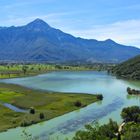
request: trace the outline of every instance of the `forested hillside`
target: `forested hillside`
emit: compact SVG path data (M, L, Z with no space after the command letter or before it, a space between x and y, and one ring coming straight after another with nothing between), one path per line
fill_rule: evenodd
M120 77L130 79L140 80L140 55L135 57L131 59L130 59L127 61L118 65L112 69L112 73Z

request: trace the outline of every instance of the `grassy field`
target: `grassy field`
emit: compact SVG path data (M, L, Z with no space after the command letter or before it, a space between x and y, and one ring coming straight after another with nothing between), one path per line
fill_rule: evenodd
M16 106L24 109L28 109L32 107L35 109L35 114L27 113L17 113L0 105L0 131L3 131L9 128L11 128L23 125L25 126L33 124L39 122L51 119L53 118L83 107L99 100L96 95L84 94L64 93L48 92L30 89L16 85L0 83L0 101L1 101L12 104ZM80 101L81 105L76 107L75 103ZM40 119L40 113L43 113L44 117L43 119Z
M68 70L78 71L85 70L94 70L98 71L102 70L106 70L111 66L102 64L86 65L66 65L44 64L25 64L27 65L19 64L6 64L4 65L0 65L0 79L11 78L21 77L37 75L38 74L45 73L50 71L65 70L65 71Z

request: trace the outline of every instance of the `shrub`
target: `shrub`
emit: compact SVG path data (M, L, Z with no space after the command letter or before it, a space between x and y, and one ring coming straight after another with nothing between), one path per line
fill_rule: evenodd
M140 120L140 108L137 106L131 106L133 107L128 107L123 109L121 113L121 117L126 121L128 122L129 121L139 122Z
M98 95L97 96L98 101L99 100L103 100L103 96L104 95L100 94Z
M44 119L45 118L44 113L40 113L39 115L40 119Z
M128 94L131 94L131 88L129 86L127 89Z
M30 114L35 114L35 109L34 108L30 108Z
M133 95L131 94L138 95L140 94L140 91L138 90L132 89L128 87L127 90L128 94Z
M77 101L73 104L77 107L81 107L82 105L83 104L79 101Z

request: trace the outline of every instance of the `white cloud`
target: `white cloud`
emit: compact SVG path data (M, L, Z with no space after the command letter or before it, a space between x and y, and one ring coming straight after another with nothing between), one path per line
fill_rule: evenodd
M9 14L8 19L0 21L1 24L2 22L1 26L13 26L11 25L18 26L25 25L34 20L37 18L39 18L47 22L54 24L56 23L57 25L61 20L60 21L59 16L61 16L69 14L69 13L64 12L64 13L62 12L60 13L52 13L44 15L40 15L25 17L18 18L13 16L14 15L10 15Z
M83 29L77 30L73 30L66 28L64 28L64 30L74 35L86 38L94 39L103 40L110 38L116 41L117 42L128 45L134 45L140 48L140 20L130 20L126 21L118 22L112 24L100 25L95 26L91 27L88 28L90 29L81 30Z

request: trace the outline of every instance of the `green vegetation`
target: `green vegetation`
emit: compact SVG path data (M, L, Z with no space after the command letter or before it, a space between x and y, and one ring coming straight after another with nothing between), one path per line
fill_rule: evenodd
M64 114L80 108L92 103L93 103L99 100L96 95L86 94L63 93L55 92L49 92L36 90L30 89L16 85L0 83L0 101L4 102L9 103L23 109L30 109L29 113L18 113L11 110L1 105L0 106L0 112L1 110L0 117L0 131L6 130L6 129L15 127L20 126L26 126L43 121L48 120L53 118ZM77 102L78 100L81 104L81 106L75 106L75 102Z
M35 114L35 109L31 107L29 112L31 113L29 114Z
M88 125L85 126L86 130L80 131L78 131L73 139L74 140L110 140L114 138L116 138L115 132L116 134L118 131L118 127L117 123L111 120L110 120L108 124L106 124L99 126L96 122L94 126Z
M131 89L129 86L127 89L128 94L131 95L140 95L140 90Z
M81 107L82 105L83 104L79 101L75 101L77 102L74 102L74 105L77 107Z
M60 64L62 65L56 64L57 65L53 64L1 64L0 67L0 79L9 78L23 77L27 76L31 76L44 73L51 71L63 70L67 71L70 70L68 71L73 71L90 70L94 70L98 71L110 69L108 68L112 67L112 65L106 64L96 64L90 65L92 64L82 65L72 65Z
M87 125L85 126L85 130L82 130L78 131L73 139L74 140L140 140L140 107L136 106L131 106L133 107L128 107L123 109L121 113L122 119L123 117L124 121L120 126L115 122L110 119L109 123L107 124L101 125L101 126L97 123L96 123L93 125Z
M127 61L116 66L110 70L112 73L119 77L125 78L129 79L140 80L140 55Z
M140 124L132 122L128 123L127 123L124 128L122 134L123 132L122 140L139 140L140 138Z
M134 122L138 123L139 122L140 124L140 108L137 106L131 106L133 107L124 108L122 111L121 115L123 119L127 122Z
M103 95L102 94L98 94L97 97L97 99L102 100L103 100Z
M40 113L40 119L44 119L45 117L43 113Z

